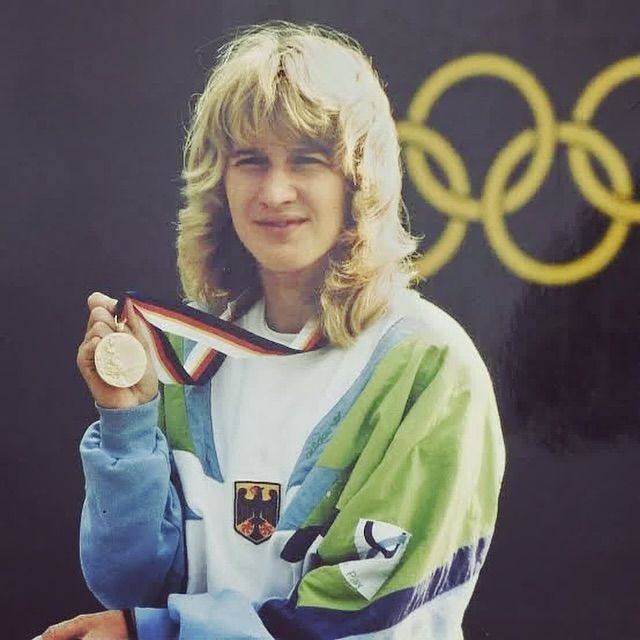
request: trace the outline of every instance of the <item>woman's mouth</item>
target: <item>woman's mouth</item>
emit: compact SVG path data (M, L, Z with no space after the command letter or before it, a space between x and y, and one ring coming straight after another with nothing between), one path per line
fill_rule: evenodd
M277 219L268 219L260 220L256 221L256 224L266 227L281 228L285 228L300 225L307 221L301 218L281 219Z
M294 238L299 230L308 222L308 219L298 218L268 218L257 220L256 224L261 231L265 239L274 242L288 242Z

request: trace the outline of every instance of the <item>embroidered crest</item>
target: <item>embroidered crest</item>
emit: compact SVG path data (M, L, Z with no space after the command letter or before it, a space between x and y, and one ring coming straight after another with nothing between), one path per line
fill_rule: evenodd
M272 535L279 519L280 503L280 484L273 483L246 481L236 481L234 487L234 529L242 536L257 545L269 539Z

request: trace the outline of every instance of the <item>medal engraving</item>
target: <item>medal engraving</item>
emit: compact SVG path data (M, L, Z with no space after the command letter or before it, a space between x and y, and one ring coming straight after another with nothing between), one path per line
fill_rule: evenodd
M122 332L115 332L101 339L96 348L94 358L97 373L109 385L120 388L127 388L139 383L146 369L147 360L145 351L141 343L130 334Z

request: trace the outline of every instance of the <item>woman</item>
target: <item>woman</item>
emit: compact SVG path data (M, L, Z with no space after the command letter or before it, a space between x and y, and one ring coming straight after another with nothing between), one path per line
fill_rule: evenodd
M97 376L94 364L95 345L115 330L115 301L99 293L90 295L88 332L78 351L78 365L96 401L100 419L90 427L80 445L87 483L81 530L81 560L88 586L111 611L80 617L48 629L43 638L336 638L350 636L384 638L461 638L461 620L484 559L494 526L504 453L490 377L469 338L451 318L409 289L414 241L402 226L400 154L389 102L370 63L353 40L323 27L273 23L245 30L224 48L195 110L185 152L185 207L179 216L178 263L185 295L192 305L227 319L230 332L245 329L248 342L290 346L289 356L227 357L207 385L158 388L158 378L150 366L139 383L128 389L111 388ZM128 301L128 330L144 341L144 326ZM178 345L183 357L200 347L187 339Z

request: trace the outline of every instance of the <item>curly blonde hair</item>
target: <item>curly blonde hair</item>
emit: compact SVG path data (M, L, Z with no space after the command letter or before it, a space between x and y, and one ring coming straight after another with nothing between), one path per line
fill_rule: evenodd
M414 275L409 256L416 251L416 241L404 227L405 211L401 199L401 170L397 137L389 101L373 67L356 42L344 34L322 26L273 22L244 29L220 49L218 61L197 101L185 145L183 178L185 205L180 212L177 238L178 268L184 293L187 298L215 311L247 289L260 293L260 283L254 259L240 242L231 223L222 182L226 163L234 145L252 143L270 133L281 139L313 138L329 144L351 190L351 214L331 255L323 284L317 298L317 316L324 334L333 345L346 346L371 322L384 312L394 289L408 287Z

